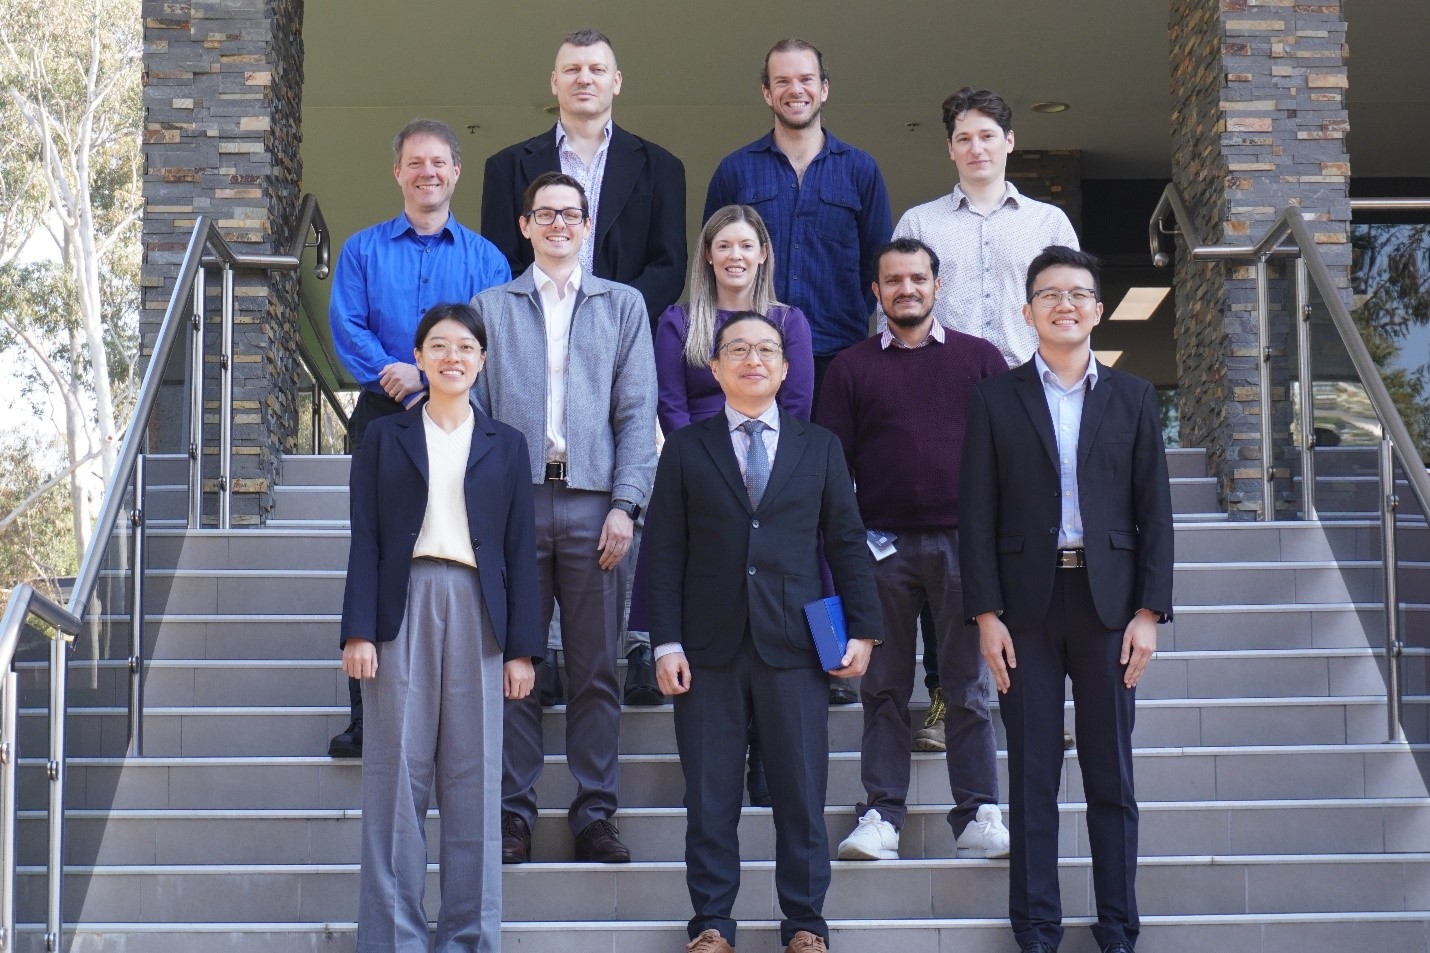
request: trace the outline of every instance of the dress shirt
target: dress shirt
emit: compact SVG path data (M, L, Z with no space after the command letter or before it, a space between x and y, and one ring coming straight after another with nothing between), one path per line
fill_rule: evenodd
M987 216L973 208L960 185L947 195L907 210L894 229L895 237L914 237L926 243L940 257L942 290L934 304L934 317L943 325L993 342L1011 366L1026 363L1038 346L1037 334L1022 318L1022 307L1026 300L1026 272L1030 263L1046 246L1055 244L1078 248L1078 239L1065 213L1056 206L1023 196L1011 183L1006 183L1004 199ZM886 322L881 312L880 327Z
M612 132L613 123L609 119L603 130L604 136L602 143L588 167L579 154L567 146L567 134L559 119L555 127L556 144L562 173L575 178L581 185L585 193L589 209L588 230L580 249L579 256L581 267L588 273L594 273L594 253L596 240L597 214Z
M575 268L559 295L556 282L534 264L532 270L545 321L547 368L546 433L546 462L564 462L566 458L565 410L570 328L581 277L581 267Z
M1061 496L1061 518L1058 533L1058 547L1063 548L1079 548L1084 543L1077 474L1078 447L1082 414L1086 392L1096 386L1098 374L1096 361L1089 351L1089 364L1086 374L1069 388L1063 388L1057 376L1044 361L1041 355L1035 351L1033 360L1041 381L1051 418L1057 447Z
M910 350L920 348L932 343L943 344L946 338L943 326L938 321L934 321L927 336L920 342L912 347L904 342L886 325L881 333L880 340L881 349L892 347Z
M361 386L379 395L384 393L378 382L383 368L392 363L414 363L413 350L416 327L427 310L438 303L469 300L477 293L512 278L504 256L492 244L451 217L434 236L420 236L404 213L389 221L371 226L350 236L339 254L330 296L330 321L337 357Z
M748 454L752 437L740 428L747 420L758 419L766 425L760 436L765 446L771 471L773 470L777 450L780 407L774 402L756 418L750 418L726 404L723 409L729 429L732 445L742 479L746 476ZM653 651L653 657L657 660L665 655L683 651L682 643L675 641L657 645Z
M829 356L867 337L870 317L877 307L871 288L875 275L875 252L890 238L891 211L885 183L875 160L868 153L842 142L826 129L824 144L801 178L774 142L773 132L724 158L713 175L707 193L704 220L721 207L739 202L757 208L771 234L776 298L802 310L810 322L814 356Z
M468 522L466 508L464 481L473 436L475 414L469 408L466 419L449 434L434 422L425 406L422 413L428 460L427 503L421 527L413 552L414 558L424 556L456 561L476 568L477 563L472 541L467 532Z

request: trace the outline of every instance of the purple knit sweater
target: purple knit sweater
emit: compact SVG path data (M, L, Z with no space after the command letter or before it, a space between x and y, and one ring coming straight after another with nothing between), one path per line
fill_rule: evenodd
M984 339L947 329L944 343L931 342L917 349L881 348L879 336L870 337L838 354L825 375L816 418L841 439L855 483L861 514L867 527L891 530L954 528L958 526L958 485L968 406L977 381L1008 370L999 349Z

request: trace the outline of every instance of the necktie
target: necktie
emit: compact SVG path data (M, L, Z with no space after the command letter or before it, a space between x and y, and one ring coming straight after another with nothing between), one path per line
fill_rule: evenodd
M760 420L747 420L739 426L750 437L750 446L747 454L746 467L746 487L752 506L757 508L766 489L770 472L770 462L761 434L768 426Z

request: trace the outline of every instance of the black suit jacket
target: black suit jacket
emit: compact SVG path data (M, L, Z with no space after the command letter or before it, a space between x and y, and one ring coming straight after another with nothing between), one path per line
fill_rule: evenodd
M818 553L819 533L823 536L824 552L843 602L851 638L881 639L880 611L865 534L839 440L829 431L781 412L777 448L767 488L758 509L751 508L723 413L671 433L661 454L643 542L648 588L648 617L653 645L679 641L692 665L711 667L730 663L748 625L757 651L765 662L775 668L820 667L802 607L822 595Z
M977 384L969 411L960 487L960 556L965 607L968 617L999 610L1010 629L1043 624L1053 589L1062 498L1051 414L1033 361ZM1173 532L1168 474L1154 389L1148 382L1099 364L1097 383L1085 396L1078 446L1077 479L1089 581L1098 616L1108 629L1123 629L1138 609L1145 608L1170 616L1172 608Z
M350 482L351 542L341 627L341 642L357 637L380 642L395 639L405 613L411 562L428 501L428 459L422 411L423 402L410 410L373 421L353 462ZM489 620L506 659L543 656L546 637L539 620L532 485L525 439L519 431L493 420L474 406L475 420L464 483L467 520Z
M597 214L593 269L597 276L633 286L643 295L652 324L682 293L687 259L685 213L686 189L684 164L663 148L613 125ZM560 171L554 128L496 153L487 159L484 174L480 232L505 255L515 276L524 272L534 261L531 243L521 235L518 224L523 194L531 181L544 172Z

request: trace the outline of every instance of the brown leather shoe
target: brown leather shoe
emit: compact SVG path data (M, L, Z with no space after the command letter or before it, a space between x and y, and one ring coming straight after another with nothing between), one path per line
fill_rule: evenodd
M517 813L503 812L501 816L501 836L502 864L520 864L529 861L531 846L531 833L526 823Z
M630 850L619 840L617 827L607 819L600 819L589 823L575 838L575 856L577 861L601 863L628 863L631 859Z
M825 939L811 932L800 930L793 936L786 948L785 953L827 953L828 948Z
M735 953L735 949L716 929L707 929L688 943L685 948L687 953Z

